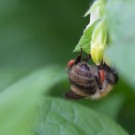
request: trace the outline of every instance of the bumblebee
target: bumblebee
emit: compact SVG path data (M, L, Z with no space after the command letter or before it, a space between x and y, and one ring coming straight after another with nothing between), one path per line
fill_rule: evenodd
M81 54L74 60L70 60L67 65L68 69L68 75L69 81L71 85L71 91L68 91L65 95L66 98L71 99L89 98L94 99L98 99L105 96L106 95L111 91L113 87L118 81L118 75L114 69L106 64L102 62L99 66L93 66L87 63L90 58L90 55L88 55L88 57L82 59L82 51L81 49Z

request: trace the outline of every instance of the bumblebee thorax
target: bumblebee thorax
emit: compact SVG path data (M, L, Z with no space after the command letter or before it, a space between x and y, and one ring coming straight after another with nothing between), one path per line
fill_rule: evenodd
M78 65L80 69L81 70L86 71L90 71L90 68L86 62L83 62Z

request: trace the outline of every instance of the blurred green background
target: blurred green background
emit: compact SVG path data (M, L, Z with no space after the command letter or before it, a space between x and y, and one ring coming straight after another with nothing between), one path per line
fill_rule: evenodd
M0 3L0 67L27 68L35 68L50 64L58 64L64 66L69 59L72 58L72 51L77 43L82 33L82 31L85 27L89 20L89 18L83 18L84 13L88 9L90 1L86 0L82 2L82 0L61 0L57 1L47 0L44 1L40 0L39 1L33 0L34 1L28 0L1 0Z
M83 16L89 7L90 3L90 0L56 0L58 1L50 0L38 0L40 1L32 0L0 0L0 75L0 87L1 91L8 85L12 83L28 73L34 70L51 65L57 65L62 67L62 72L67 72L63 70L65 70L66 64L69 60L77 55L72 53L72 51L77 43L82 34L85 27L89 21L89 17L85 18ZM120 79L119 83L114 90L105 98L101 100L97 101L91 101L87 100L77 101L79 103L92 108L106 114L114 119L128 131L133 134L135 127L135 102L134 93L124 80ZM69 84L67 80L59 84L50 90L50 95L55 96L62 98L65 91L69 89Z

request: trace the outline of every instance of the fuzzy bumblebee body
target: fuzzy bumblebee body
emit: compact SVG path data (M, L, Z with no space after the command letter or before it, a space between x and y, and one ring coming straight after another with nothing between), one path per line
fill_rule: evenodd
M95 93L97 88L98 88L97 84L96 83L96 77L92 74L92 70L90 66L87 64L83 62L84 63L80 63L75 66L72 67L68 74L70 83L71 83L71 90L75 93L77 94L86 97L84 96L89 96Z
M71 85L71 91L67 92L65 96L70 99L76 99L85 98L98 99L104 96L110 92L115 84L116 84L118 80L118 76L116 72L110 67L105 64L103 65L102 70L100 70L95 66L91 66L85 61L80 62L80 58L79 61L79 62L75 64L70 67L69 66L68 75L69 81Z

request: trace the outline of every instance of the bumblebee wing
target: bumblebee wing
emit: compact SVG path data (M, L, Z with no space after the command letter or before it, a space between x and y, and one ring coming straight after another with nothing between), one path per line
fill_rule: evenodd
M73 91L69 91L65 93L65 98L68 99L80 99L85 97L80 95L75 94Z

